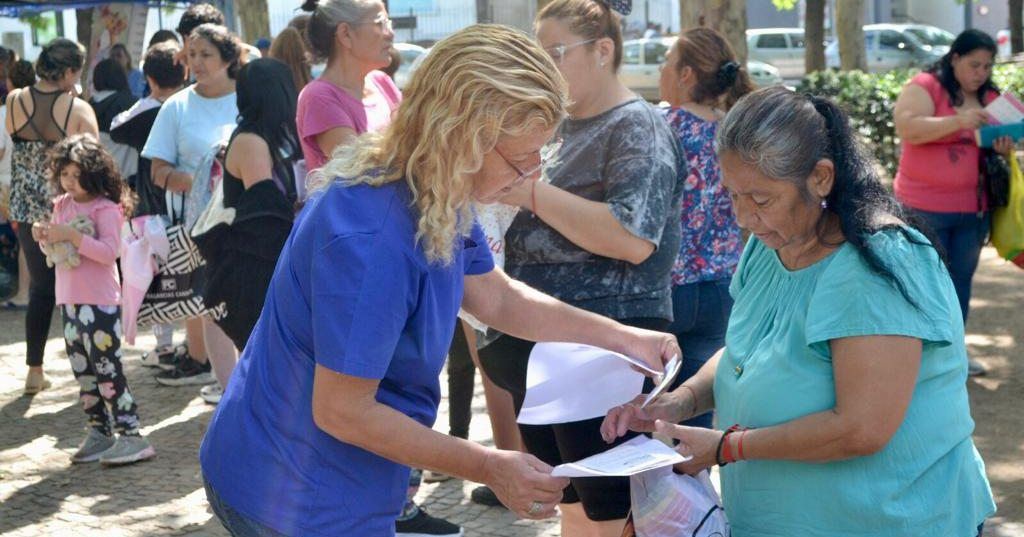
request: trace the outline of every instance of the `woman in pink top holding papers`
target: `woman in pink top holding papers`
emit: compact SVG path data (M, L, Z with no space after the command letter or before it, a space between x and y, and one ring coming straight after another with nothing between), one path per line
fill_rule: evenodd
M930 68L914 77L903 89L895 106L895 126L903 144L899 168L893 185L898 200L918 212L929 224L946 253L964 321L968 315L972 279L977 265L981 248L986 241L990 219L988 201L979 189L979 166L981 151L975 140L975 130L988 122L984 107L999 95L991 77L996 45L990 36L978 30L966 30L953 41L949 52ZM1014 147L1009 137L997 141L993 149L1008 156ZM984 374L985 368L971 359L969 371L972 375Z
M378 70L388 66L391 61L390 51L394 37L391 22L382 2L361 0L308 0L302 8L312 13L307 30L307 40L317 61L327 61L327 67L321 75L302 90L298 101L296 122L307 169L311 170L323 167L336 147L350 142L357 135L378 130L390 123L392 113L401 101L401 93L390 77Z
M34 222L31 233L47 253L47 262L55 265L55 296L62 315L66 350L74 375L80 386L80 400L88 419L89 431L72 458L74 464L97 461L107 465L129 464L155 456L155 451L146 439L141 436L137 406L124 376L120 343L122 333L120 280L116 266L123 218L122 205L126 205L130 194L111 156L91 134L78 134L58 142L51 151L48 164L53 189L60 194L54 201L51 222Z

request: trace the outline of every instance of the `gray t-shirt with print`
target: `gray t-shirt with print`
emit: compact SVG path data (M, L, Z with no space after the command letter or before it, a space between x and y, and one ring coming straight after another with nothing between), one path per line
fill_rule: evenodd
M668 125L655 108L643 100L634 99L591 118L564 121L557 132L564 142L555 161L544 169L544 177L553 185L587 199L609 204L613 215L629 232L655 245L655 253L638 265L598 255L582 249L526 210L519 213L506 235L506 270L513 277L575 306L616 319L647 317L672 320L670 272L680 247L680 204L686 164Z

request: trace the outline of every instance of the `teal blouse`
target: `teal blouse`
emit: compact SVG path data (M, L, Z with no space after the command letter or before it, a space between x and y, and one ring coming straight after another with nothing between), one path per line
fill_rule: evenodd
M970 437L974 429L966 388L967 360L962 319L951 278L933 247L912 243L895 229L876 233L867 243L893 271L919 307L907 302L896 287L872 271L848 242L817 263L800 270L787 270L775 252L753 237L746 246L730 290L735 301L728 326L726 349L717 369L714 392L720 428L736 425L765 428L835 407L835 387L829 341L837 338L871 335L900 335L923 340L922 360L912 399L903 422L886 447L870 456L826 463L755 460L731 464L721 470L723 499L734 537L801 536L925 536L974 537L978 524L996 511L982 461ZM916 239L927 242L921 234L911 231Z

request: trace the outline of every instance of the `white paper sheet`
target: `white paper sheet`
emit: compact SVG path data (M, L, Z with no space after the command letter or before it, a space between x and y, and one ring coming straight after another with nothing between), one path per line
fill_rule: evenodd
M1009 93L1004 93L986 106L984 111L998 124L1003 124L1016 123L1024 121L1024 106L1016 97Z
M527 393L517 421L522 424L541 425L578 421L605 416L610 409L630 401L643 391L644 376L632 369L623 355L588 345L546 342L535 345L530 356L526 379Z
M578 461L557 466L551 474L556 477L588 477L629 476L653 469L680 463L690 459L681 455L660 441L641 435L608 451Z
M647 397L641 405L642 408L648 405L653 399L659 395L674 381L680 370L681 366L681 357L675 356L665 365L665 371L656 387Z

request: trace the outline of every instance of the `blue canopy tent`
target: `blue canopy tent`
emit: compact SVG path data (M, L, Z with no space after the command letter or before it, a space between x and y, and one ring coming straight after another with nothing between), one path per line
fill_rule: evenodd
M195 0L64 0L31 1L20 0L6 1L0 1L0 16L7 17L17 17L24 15L57 10L86 8L109 3L140 3L159 8L160 7L194 3ZM220 7L225 2L213 0L212 3Z

